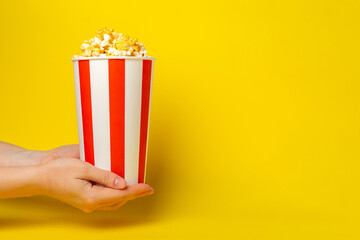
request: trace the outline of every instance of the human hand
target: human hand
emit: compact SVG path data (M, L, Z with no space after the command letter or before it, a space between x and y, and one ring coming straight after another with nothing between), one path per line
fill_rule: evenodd
M151 195L154 191L148 184L138 184L127 186L125 180L111 172L97 168L90 164L74 158L61 158L53 159L49 158L39 165L38 183L41 194L47 195L60 200L80 209L86 212L91 212L95 210L116 210L128 201L140 197ZM104 186L93 185L92 181L104 185Z
M36 165L54 160L60 158L70 157L71 158L80 158L79 153L79 148L78 144L67 145L58 147L50 150L45 151L33 150L27 150L18 146L13 145L5 142L0 142L0 166L8 167L21 166L31 166Z
M90 212L96 210L114 210L125 204L128 200L152 194L154 190L146 184L138 184L126 187L126 181L120 178L118 184L115 184L115 179L120 177L113 173L96 168L92 165L79 160L79 147L77 144L58 147L47 151L28 150L5 142L0 142L0 199L5 198L31 196L41 194L50 196L56 198L80 209L86 212ZM92 182L96 182L105 186L94 185Z

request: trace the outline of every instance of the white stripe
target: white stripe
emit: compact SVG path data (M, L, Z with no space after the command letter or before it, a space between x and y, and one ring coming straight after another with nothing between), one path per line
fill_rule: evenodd
M108 60L90 60L90 71L91 93L92 116L93 126L94 152L94 158L95 166L107 170L111 170L110 149L110 131L109 108L109 93Z
M75 88L76 108L77 115L78 135L79 143L80 159L84 161L85 161L84 148L83 129L82 117L81 100L80 86L79 71L79 61L75 61L73 62L74 76Z
M150 94L149 101L149 108L148 123L147 136L146 151L145 164L144 181L145 184L146 180L146 172L147 166L148 148L149 137L150 121L150 117L151 105L152 93L153 85L154 67L154 63L155 63L152 59L151 78Z
M140 126L141 104L142 80L142 74L143 60L125 60L125 178L128 184L130 185L138 183L139 159Z

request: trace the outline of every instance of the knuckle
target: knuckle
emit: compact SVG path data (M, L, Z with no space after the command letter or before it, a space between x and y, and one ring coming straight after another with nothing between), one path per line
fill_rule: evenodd
M111 184L112 182L112 176L110 172L103 171L101 175L101 178L103 182L107 184Z

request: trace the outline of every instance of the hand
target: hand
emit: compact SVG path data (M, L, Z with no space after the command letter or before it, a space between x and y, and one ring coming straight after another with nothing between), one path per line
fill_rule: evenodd
M95 167L90 164L74 158L57 158L59 159L48 161L40 166L39 178L40 194L48 195L65 202L86 212L91 212L95 210L116 210L129 200L148 195L153 194L153 189L146 184L137 184L126 187L126 183L124 179L109 171L103 170ZM100 186L92 184L94 181L105 186Z
M69 145L63 146L46 151L27 150L17 146L0 141L0 199L5 198L32 196L40 194L47 195L56 198L80 209L86 212L91 212L95 210L114 210L119 208L129 200L139 197L149 195L153 193L153 189L146 184L138 184L126 187L126 181L115 174L108 171L102 170L80 160L79 159L79 149L78 145ZM105 186L94 185L92 182L96 182Z
M63 146L59 147L46 151L31 150L27 150L18 146L3 142L0 141L0 166L7 166L5 167L14 166L29 166L36 165L54 160L60 158L65 157L76 158L80 159L79 152L79 148L78 144L68 145Z

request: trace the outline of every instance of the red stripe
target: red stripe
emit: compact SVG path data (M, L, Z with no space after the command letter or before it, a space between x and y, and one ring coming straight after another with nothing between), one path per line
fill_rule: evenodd
M80 87L81 99L82 116L83 124L84 150L85 154L85 161L91 164L94 165L94 157L93 134L92 115L91 98L90 75L90 69L88 60L78 60L79 68Z
M124 178L125 156L125 59L113 59L108 61L109 65L109 96L110 118L110 140L111 162L111 171L115 173Z
M139 168L138 183L144 183L145 173L146 150L147 140L149 111L150 91L151 78L152 60L143 60L142 88L141 109L140 141L139 164Z

